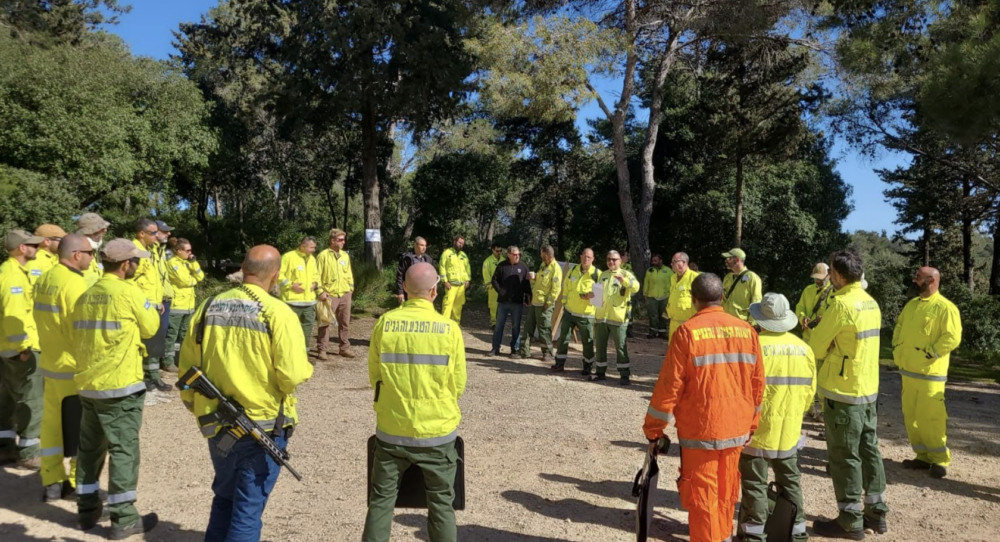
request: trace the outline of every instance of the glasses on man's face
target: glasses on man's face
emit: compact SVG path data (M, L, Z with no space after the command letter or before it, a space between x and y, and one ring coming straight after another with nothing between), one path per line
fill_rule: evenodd
M520 253L509 253L510 257L511 256L519 257L520 255Z
M151 235L152 236L160 233L156 230L152 231L144 231L147 235Z
M621 261L620 258L608 258L607 261L610 262L616 262Z
M342 243L346 241L346 238L342 237L338 238L337 237L336 241Z

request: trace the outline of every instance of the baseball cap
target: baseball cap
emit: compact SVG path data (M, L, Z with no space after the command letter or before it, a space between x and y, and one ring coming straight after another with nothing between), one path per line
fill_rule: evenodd
M722 254L723 257L728 258L732 257L736 257L743 261L747 260L746 259L746 254L743 250L738 248L735 248L731 250Z
M96 213L85 213L78 218L77 222L78 232L86 235L90 235L109 227L111 224Z
M810 275L812 279L820 280L826 279L829 275L829 266L824 263L819 263L814 266Z
M155 221L158 227L159 231L164 232L170 232L174 230L175 229L169 226L164 222L160 220L156 220L158 221Z
M34 235L46 238L53 238L51 237L61 238L67 236L67 232L57 225L51 224L44 224L36 228Z
M101 256L102 260L110 262L119 262L135 258L146 258L150 257L150 253L139 249L132 241L121 238L117 238L106 244L101 251Z
M7 231L5 238L5 248L9 251L15 250L22 245L38 245L44 242L45 238L33 235L24 230L18 229Z

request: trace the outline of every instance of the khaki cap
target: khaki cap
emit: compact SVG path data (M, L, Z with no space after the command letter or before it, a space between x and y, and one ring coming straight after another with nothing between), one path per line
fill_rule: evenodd
M61 238L67 236L67 232L57 225L51 224L44 224L35 229L34 235L46 238Z
M722 254L722 256L726 258L735 257L739 258L742 262L746 260L746 254L743 250L738 248L735 248L731 250Z
M101 251L102 260L110 262L119 262L128 260L134 258L146 258L150 257L150 253L139 249L132 241L122 238L118 238L107 243Z
M77 219L78 232L86 235L90 235L109 227L111 224L96 213L85 213Z
M15 250L22 245L39 245L46 240L44 237L36 236L24 230L18 229L7 231L5 238L5 248L9 251Z
M813 267L810 277L817 280L821 280L826 279L829 275L829 266L824 263L818 263Z

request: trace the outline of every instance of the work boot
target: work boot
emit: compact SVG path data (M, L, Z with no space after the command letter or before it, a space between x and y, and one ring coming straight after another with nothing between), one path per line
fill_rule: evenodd
M558 363L550 367L551 372L563 372L565 369L564 365Z
M41 458L37 456L32 458L24 460L20 460L17 462L17 466L22 469L31 470L36 471L41 469Z
M620 380L619 385L624 387L625 386L630 386L631 382L629 377L621 377Z
M930 471L931 477L936 479L940 479L944 478L947 474L947 470L944 466L937 464L931 465Z
M172 386L162 381L162 379L155 380L151 383L154 389L161 392L168 392L172 390ZM149 390L149 386L147 383L147 390Z
M68 500L76 500L77 498L76 490L72 483L68 480L63 482L62 493L62 498Z
M320 350L317 355L317 359L321 361L326 361L328 360L327 353L325 350Z
M487 355L489 357L499 357L500 355L499 351L496 349L491 349Z
M649 339L654 339L658 337L657 333L653 332L649 332L646 338Z
M521 359L528 359L529 357L528 353L524 351L519 351L518 353L518 357Z
M542 351L541 357L541 361L546 362L549 354L547 351L546 351Z
M669 332L660 332L659 336L661 339L665 339L665 340L669 338Z
M928 470L932 468L931 464L925 461L918 459L906 459L902 461L902 466L907 469L914 470Z
M145 533L151 531L158 523L158 515L155 513L150 513L142 517L130 526L112 526L109 538L113 540L123 540L137 534Z
M63 495L63 482L58 482L56 483L45 486L43 494L43 502L53 502L62 499Z
M813 530L814 534L828 538L852 540L864 540L866 535L863 529L852 531L845 530L836 520L826 520L824 521L814 521L813 526Z
M352 359L356 356L349 350L351 349L341 348L339 352L339 355L345 358Z
M591 382L602 381L606 380L606 375L604 374L595 374L593 375L589 375L588 380L589 381Z
M885 517L873 518L866 517L863 518L863 526L865 530L869 529L878 534L884 534L888 531Z
M169 365L162 368L161 369L162 372L173 373L177 373L179 368L175 365Z
M110 520L110 511L105 507L102 501L102 510L98 513L94 513L84 517L78 517L77 528L84 531L87 531L97 526L100 522Z

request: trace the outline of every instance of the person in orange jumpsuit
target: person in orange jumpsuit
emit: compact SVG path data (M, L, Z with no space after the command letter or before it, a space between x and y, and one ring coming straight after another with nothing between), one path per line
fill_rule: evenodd
M682 507L689 512L690 542L720 542L729 540L732 535L734 511L740 495L739 457L743 448L758 425L765 386L763 359L757 333L749 324L724 312L721 305L723 295L722 282L715 274L703 273L692 283L692 295L697 313L678 329L670 343L645 419L643 430L650 442L660 438L669 425L675 426L681 451L680 477L677 482Z

